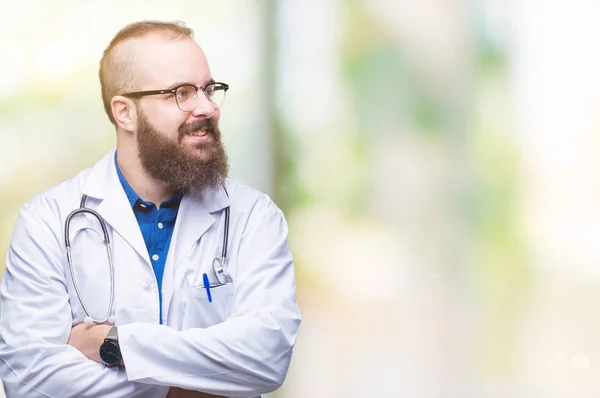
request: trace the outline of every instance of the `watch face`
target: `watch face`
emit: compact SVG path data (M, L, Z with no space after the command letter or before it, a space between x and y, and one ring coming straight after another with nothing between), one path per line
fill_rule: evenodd
M116 366L121 360L121 354L119 346L117 342L112 340L106 340L101 346L99 351L100 357L104 363L108 366Z

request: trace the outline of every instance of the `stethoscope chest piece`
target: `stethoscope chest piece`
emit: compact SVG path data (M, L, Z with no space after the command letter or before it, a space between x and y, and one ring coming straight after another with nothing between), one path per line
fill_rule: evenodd
M232 282L231 277L226 271L226 257L216 257L213 261L213 269L216 277L219 282L223 284L230 283Z

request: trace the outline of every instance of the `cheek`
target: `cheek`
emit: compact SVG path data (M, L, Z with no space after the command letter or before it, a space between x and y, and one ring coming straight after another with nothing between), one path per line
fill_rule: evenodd
M153 126L159 131L163 134L172 138L177 138L179 134L179 129L181 125L185 123L186 115L182 112L177 109L174 111L168 111L162 110L159 114L158 112L152 122Z

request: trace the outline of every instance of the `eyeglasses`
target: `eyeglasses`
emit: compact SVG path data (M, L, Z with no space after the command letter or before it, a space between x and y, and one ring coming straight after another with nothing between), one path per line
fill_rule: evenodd
M221 82L213 82L203 87L199 87L191 84L183 84L170 89L143 91L121 94L126 97L136 98L140 98L144 96L166 94L170 94L174 95L178 107L184 112L190 112L196 108L199 90L203 92L206 97L219 109L224 103L226 91L229 89L229 85Z

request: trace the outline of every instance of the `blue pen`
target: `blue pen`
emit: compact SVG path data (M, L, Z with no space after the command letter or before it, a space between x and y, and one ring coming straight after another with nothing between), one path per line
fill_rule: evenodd
M206 273L204 273L203 276L203 280L204 286L206 290L209 302L212 302L212 299L210 289L210 283L208 277Z

